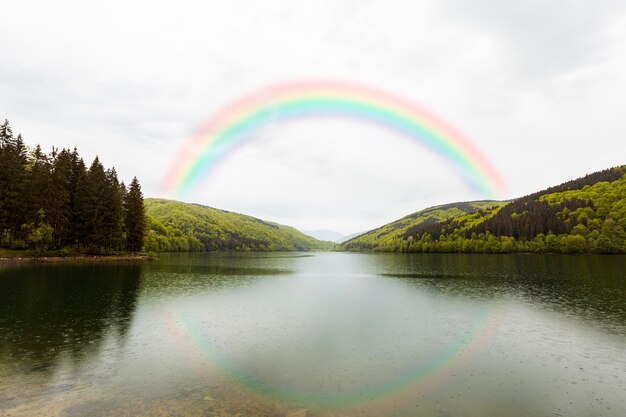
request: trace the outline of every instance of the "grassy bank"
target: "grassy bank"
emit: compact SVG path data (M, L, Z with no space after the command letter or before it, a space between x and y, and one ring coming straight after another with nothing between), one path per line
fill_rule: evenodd
M157 258L152 253L115 253L95 255L82 253L66 253L60 254L59 251L50 251L42 254L36 255L31 250L16 250L0 249L0 263L36 263L89 262L109 262L132 261L141 261L156 260Z

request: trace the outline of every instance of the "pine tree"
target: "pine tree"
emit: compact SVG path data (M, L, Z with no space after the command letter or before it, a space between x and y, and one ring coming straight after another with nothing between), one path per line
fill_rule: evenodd
M8 120L6 120L0 127L0 167L3 167L0 170L0 244L7 240L8 242L8 234L11 228L11 224L8 215L10 209L9 198L9 183L11 179L8 173L11 165L11 161L9 145L12 139L12 132Z
M59 150L53 148L50 154L44 153L40 146L29 152L20 135L14 136L7 120L0 127L0 246L12 247L14 243L25 244L42 254L48 247L63 248L71 244L91 251L130 249L137 251L141 249L145 224L143 200L139 184L135 178L129 193L119 181L115 169L105 170L97 156L88 171L76 148Z
M13 138L12 130L8 121L5 118L5 122L1 125L0 126L0 145L3 146L9 141Z
M53 236L53 245L59 249L69 244L70 226L72 219L72 204L70 190L71 186L72 162L72 157L69 150L64 149L59 153L53 150L52 157L51 188L50 194L54 197L50 203L48 210L47 216L54 231Z
M125 204L125 219L126 241L126 246L127 250L134 252L140 251L143 245L143 240L146 225L145 212L143 197L139 183L135 176L132 181L126 195Z
M126 203L128 191L123 180L120 184L119 190L122 203L121 212L121 221L122 245L121 249L125 249L126 245L126 237L127 233L126 228Z
M83 160L79 156L75 148L71 156L71 169L70 176L69 187L71 210L71 217L68 240L71 245L75 245L79 247L83 246L87 240L88 232L87 220L83 218L88 202L87 179L87 170Z
M107 207L105 201L101 196L106 192L107 186L107 178L103 167L97 156L93 162L84 178L80 178L77 186L76 199L76 203L77 221L79 222L78 233L78 241L83 247L87 247L90 251L94 251L98 252L102 248L107 246L108 238L104 228Z
M43 153L39 144L31 154L30 168L26 174L26 181L28 185L23 195L26 214L26 218L24 223L33 223L37 224L44 221L48 222L47 217L51 200L55 198L51 193L51 166L47 155Z
M121 249L122 245L122 228L123 204L120 186L115 169L106 170L106 178L107 182L105 190L103 190L102 199L104 200L105 208L103 223L103 235L106 242L105 245L108 249Z
M23 201L25 186L25 175L27 163L27 151L20 134L17 138L14 137L8 121L5 121L0 127L0 179L0 242L5 242L10 247L19 230L25 219Z

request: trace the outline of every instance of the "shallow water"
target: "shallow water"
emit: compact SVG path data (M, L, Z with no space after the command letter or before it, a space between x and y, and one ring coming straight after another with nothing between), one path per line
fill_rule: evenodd
M0 415L101 416L118 415L283 416L306 409L306 416L626 416L626 256L371 254L333 253L263 253L259 254L163 254L157 262L140 264L46 265L0 265Z

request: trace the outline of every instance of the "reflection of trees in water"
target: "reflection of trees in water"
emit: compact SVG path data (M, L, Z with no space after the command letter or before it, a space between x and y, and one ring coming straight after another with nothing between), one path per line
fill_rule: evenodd
M474 298L510 299L517 298L540 305L550 310L559 311L585 319L590 319L602 324L604 328L618 330L626 324L626 256L553 255L433 254L417 254L380 257L385 275L393 276L434 291Z
M142 264L142 275L144 279L144 295L151 297L188 293L190 288L197 293L206 290L214 290L224 288L234 288L246 285L260 278L274 276L286 276L295 273L289 260L271 258L267 262L267 258L256 256L252 253L237 254L200 254L173 253L160 255L160 261Z
M26 372L44 370L55 367L61 359L70 359L74 365L97 353L103 341L111 335L118 344L122 344L130 327L140 288L140 265L111 265L93 264L89 265L22 265L0 269L0 364L15 366Z
M251 253L214 253L196 254L178 253L160 254L161 261L153 263L147 263L142 265L144 271L148 273L154 272L181 273L228 276L237 275L252 275L250 276L284 274L293 272L298 261L305 257L309 257L313 255L281 254Z

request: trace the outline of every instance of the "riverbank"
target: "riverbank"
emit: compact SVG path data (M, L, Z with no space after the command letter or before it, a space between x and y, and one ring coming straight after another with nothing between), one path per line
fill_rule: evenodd
M122 254L100 255L78 254L64 256L48 254L44 256L35 256L29 251L2 250L0 253L0 264L40 263L70 263L113 262L123 262L128 261L132 262L143 261L153 261L159 259L155 256L150 254Z

